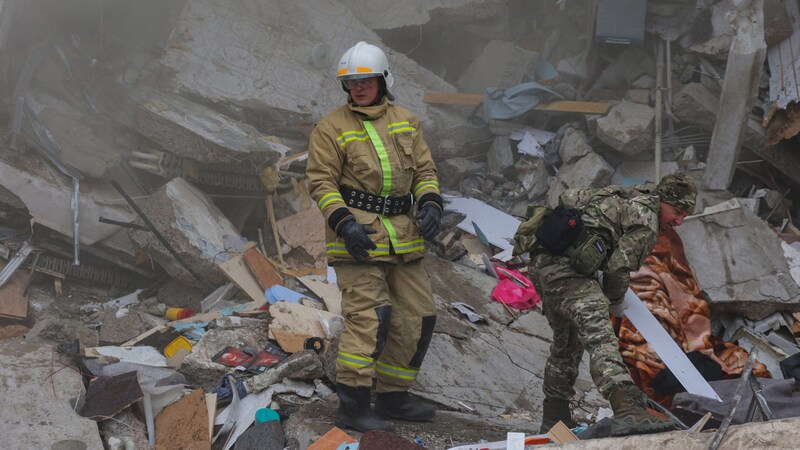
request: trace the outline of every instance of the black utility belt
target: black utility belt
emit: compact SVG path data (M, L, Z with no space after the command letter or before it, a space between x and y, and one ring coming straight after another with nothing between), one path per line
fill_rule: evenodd
M340 191L347 206L361 210L387 216L392 216L406 214L410 211L413 205L413 197L410 193L404 196L383 196L345 187L340 187Z

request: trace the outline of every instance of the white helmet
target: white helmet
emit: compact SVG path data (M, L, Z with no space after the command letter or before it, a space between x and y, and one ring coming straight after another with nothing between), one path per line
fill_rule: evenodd
M384 52L376 46L361 41L346 51L340 59L337 72L337 78L341 81L353 79L372 77L378 75L383 76L388 90L393 84L394 79L389 69L388 61Z

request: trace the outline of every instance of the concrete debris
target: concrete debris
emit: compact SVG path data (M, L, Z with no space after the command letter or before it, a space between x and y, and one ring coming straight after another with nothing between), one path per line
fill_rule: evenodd
M140 207L185 261L212 283L221 284L224 280L217 268L215 262L225 261L229 259L228 251L236 251L241 238L230 222L204 193L181 178L175 178L150 196ZM127 232L133 242L167 270L170 275L186 282L193 283L197 281L160 243L152 233L140 230L132 229Z
M607 115L597 120L597 137L603 142L618 151L626 155L634 155L641 152L650 146L653 138L655 111L652 107L627 101L623 101L612 108Z
M213 0L118 2L0 1L0 108L7 123L7 138L0 146L0 268L10 266L0 289L0 353L5 354L2 385L13 386L1 414L19 445L32 448L227 447L257 445L265 424L251 425L259 408L269 406L279 412L288 448L329 448L324 440L381 447L387 437L333 429L338 344L342 327L342 296L326 257L325 220L309 196L305 171L308 138L319 118L342 105L347 96L336 76L337 57L360 39L384 48L395 83L389 89L396 103L414 113L437 166L439 187L445 199L440 238L428 243L425 261L436 301L437 320L427 357L410 393L438 407L432 423L397 422L396 442L438 450L537 434L541 417L543 371L552 336L541 309L518 310L490 299L503 263L526 277L527 254L512 256L513 236L531 205L555 205L565 189L654 183L665 174L683 172L706 182L698 197L698 211L679 228L687 262L658 276L673 289L671 275L691 267L711 337L760 354L757 369L780 379L781 369L800 349L800 157L790 146L800 130L797 79L800 13L795 2L650 0L644 10L607 11L611 1L594 10L582 2L483 0L284 2L218 2ZM509 120L483 120L482 105L488 88L506 89L532 82L564 97L556 102L542 97L536 107ZM572 414L600 434L608 404L595 389L585 360L577 378ZM790 420L731 427L725 444L778 435L777 447L791 439L797 424ZM704 448L710 436L679 432L626 438L624 446L665 445ZM624 358L649 370L662 362L629 349ZM582 448L620 445L618 441L596 439L561 445ZM42 404L52 405L44 429L37 415ZM613 46L593 42L621 37L633 43ZM74 412L112 418L97 424Z

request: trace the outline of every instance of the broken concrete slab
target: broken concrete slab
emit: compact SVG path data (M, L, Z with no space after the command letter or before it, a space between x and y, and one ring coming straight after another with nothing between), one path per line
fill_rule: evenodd
M708 34L706 38L698 42L693 42L691 37L700 35L704 32L689 33L680 39L679 43L690 52L700 54L719 60L726 60L735 31L733 24L738 13L736 0L723 0L716 3L710 7L710 13L704 19L706 23L699 23L694 26L701 27L710 28L710 32L706 31Z
M539 448L555 448L569 450L602 450L610 448L629 448L633 449L648 448L678 448L688 450L700 450L707 449L713 438L713 434L681 431L672 432L588 440L558 444L543 445ZM754 442L759 448L792 449L800 436L800 418L793 418L766 422L756 422L740 425L733 425L727 430L719 448L728 449L742 448L752 448Z
M795 26L792 30L791 36L768 48L768 60L770 71L770 99L781 109L787 108L790 103L800 100L800 87L795 76L800 64L800 60L791 56L794 50L800 48L800 30ZM785 9L784 14L790 18L791 22L796 23L800 18L800 11L797 4L793 2L780 2ZM765 3L765 16L767 12Z
M437 174L441 188L457 188L459 183L473 174L486 169L486 164L474 161L464 157L456 156L437 162Z
M689 83L673 97L673 112L677 118L686 123L699 126L706 132L712 132L717 119L717 112L719 108L719 97L700 83ZM755 152L759 149L764 147L764 129L758 121L749 118L745 132L743 143L744 147Z
M68 237L73 236L73 214L70 206L72 198L72 181L44 161L31 155L15 155L3 152L0 156L0 177L3 187L19 198L26 206L33 220ZM80 243L89 245L110 237L119 230L119 226L101 223L98 218L103 217L122 222L131 222L137 218L135 214L117 201L119 197L107 181L99 180L85 180L81 183L80 206Z
M492 143L492 144L487 155L487 161L489 170L499 174L503 174L514 165L514 154L511 141L508 136L497 136Z
M49 103L44 104L30 105L37 117L59 145L61 151L58 156L60 161L76 169L87 177L98 178L106 174L109 169L119 164L122 158L118 149L120 142L113 135L117 130L113 123L106 117L99 114L85 114L58 100L46 97L38 100Z
M361 23L346 6L336 3L322 3L306 0L284 5L279 3L267 5L246 3L220 4L212 0L189 1L177 20L176 28L160 62L167 69L177 90L216 103L225 108L240 109L247 117L246 121L263 130L285 125L313 122L345 102L345 95L334 76L338 59L349 47L362 40L380 45L381 39L371 30ZM423 120L429 117L428 108L422 101L424 87L451 92L454 88L404 55L385 48L396 82L392 90L400 103L420 115Z
M226 280L215 264L229 259L228 251L242 242L238 232L206 194L181 178L175 178L160 188L139 205L149 219L175 250L193 269L214 284L220 284ZM135 245L147 252L172 276L188 283L197 282L192 276L161 244L153 233L131 228L128 233Z
M4 387L3 406L0 410L0 418L5 427L3 435L7 445L18 448L66 448L98 450L104 449L95 421L78 416L71 400L85 395L81 374L69 368L55 372L54 368L41 362L53 360L53 346L44 342L14 339L0 340L0 355L4 362L0 370L0 382Z
M512 320L500 303L490 301L491 291L498 281L493 277L439 258L427 257L426 268L430 276L437 304L439 318L432 342L416 384L412 389L414 393L453 409L461 409L466 405L482 416L492 416L509 411L526 411L538 418L543 397L541 391L542 363L549 354L550 339L539 336L551 336L546 321L537 323L537 335L530 335L502 325ZM467 303L488 320L487 324L471 324L448 305L456 301ZM584 393L594 390L584 363L576 387ZM598 401L598 394L589 394L593 401ZM522 317L532 316L533 311ZM456 367L452 361L460 361Z
M492 40L485 46L481 52L471 63L455 84L463 91L471 93L483 93L489 87L503 88L510 88L519 84L525 79L536 80L536 71L539 59L538 54L520 47L511 42L496 40Z
M474 20L480 18L495 17L497 7L502 7L503 2L495 0L447 0L396 2L389 0L374 1L366 4L357 0L341 0L340 2L348 7L360 22L373 30L387 30L406 26L423 25L431 21L431 13L446 14L451 11L466 15Z
M179 370L186 378L188 383L209 390L219 385L224 375L230 371L228 367L213 362L212 357L227 346L239 348L248 347L256 349L263 349L268 343L268 326L266 321L255 321L251 320L246 322L248 326L243 326L232 328L216 328L208 330L193 348L191 353L185 358Z
M653 133L654 129L655 109L649 106L627 101L623 101L610 109L607 115L597 119L597 138L618 151L626 155L634 155L652 147L654 138Z
M599 155L593 152L591 152L573 163L562 166L557 175L558 179L569 188L603 187L609 184L611 177L614 172L614 168Z
M162 90L158 91L148 88L137 88L129 91L129 96L133 104L133 121L131 125L138 132L171 153L205 163L229 163L238 162L244 159L251 159L258 165L275 162L288 154L291 150L280 138L263 134L250 125L232 119L209 108Z
M564 164L568 164L573 163L579 159L593 152L592 148L588 141L586 134L582 131L574 128L570 128L565 131L558 148L559 156Z
M752 0L738 10L734 26L736 30L728 55L722 92L719 102L719 107L706 162L707 166L702 182L707 188L717 190L727 189L732 180L753 102L757 100L757 95L766 54L766 44L764 40L763 17L763 0Z
M756 320L766 317L778 311L797 311L800 307L800 288L791 276L791 271L785 258L776 258L775 255L782 255L781 241L767 224L747 208L740 207L708 215L692 216L676 229L684 243L686 254L701 288L707 294L712 311L726 311Z
M480 416L473 413L450 411L439 409L436 413L436 418L431 422L396 422L396 434L410 440L420 438L425 449L444 450L456 445L478 442L482 439L491 441L504 439L508 430L512 429L531 434L537 434L539 423L517 419L506 419L495 416ZM334 394L322 400L305 404L295 411L284 424L288 448L306 449L329 431L339 403ZM363 434L347 429L347 433L355 439L360 439Z

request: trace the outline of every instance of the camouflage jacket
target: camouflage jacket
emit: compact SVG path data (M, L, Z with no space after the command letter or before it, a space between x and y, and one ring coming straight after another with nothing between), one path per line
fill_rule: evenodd
M612 301L620 299L627 290L630 272L638 270L655 245L659 231L659 197L644 186L628 188L617 186L610 186L603 188L569 189L560 196L559 201L565 208L576 208L582 211L584 224L588 231L600 235L610 249L609 256L604 274L604 285L607 295Z

